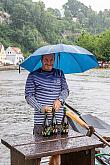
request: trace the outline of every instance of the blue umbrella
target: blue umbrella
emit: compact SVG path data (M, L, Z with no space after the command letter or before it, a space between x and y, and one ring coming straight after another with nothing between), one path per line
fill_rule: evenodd
M96 59L95 55L92 54L92 53L85 49L81 47L74 45L59 44L55 45L52 45L44 46L38 49L21 63L20 66L29 71L30 72L32 72L36 70L40 67L42 66L41 59L42 55L54 53L55 55L55 57L54 68L61 69L65 74L76 73L80 73L93 68L98 67L98 63Z

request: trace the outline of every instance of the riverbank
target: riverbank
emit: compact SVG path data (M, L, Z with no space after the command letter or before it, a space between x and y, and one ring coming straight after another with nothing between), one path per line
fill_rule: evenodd
M19 68L19 66L11 65L7 65L9 66L0 66L0 71L4 71L13 70L18 70Z
M9 65L5 66L0 66L0 71L4 71L13 70L19 70L19 66L18 65L14 66L16 65ZM104 70L108 69L106 70L110 69L110 67L108 68L94 68L95 71L95 69L98 70Z

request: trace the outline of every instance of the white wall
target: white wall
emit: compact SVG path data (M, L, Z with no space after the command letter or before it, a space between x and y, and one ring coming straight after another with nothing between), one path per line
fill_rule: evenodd
M6 50L6 59L12 61L14 65L16 65L23 61L24 59L23 54L21 53L17 53L10 47L9 46Z

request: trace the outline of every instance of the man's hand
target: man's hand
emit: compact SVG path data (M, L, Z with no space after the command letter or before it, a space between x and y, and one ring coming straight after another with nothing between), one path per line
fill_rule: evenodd
M46 106L43 106L41 112L46 113L44 112L51 113L52 113L52 107L49 107L48 105L44 105Z
M53 109L54 107L55 111L59 111L59 110L61 106L61 102L57 99L58 100L55 100L53 104Z

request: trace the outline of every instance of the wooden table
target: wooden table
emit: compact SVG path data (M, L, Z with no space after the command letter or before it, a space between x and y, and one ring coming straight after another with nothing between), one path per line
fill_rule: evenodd
M62 135L64 136L59 135L46 138L37 139L35 136L30 134L14 135L9 136L6 138L1 139L2 144L3 144L10 149L11 159L11 165L40 165L39 160L43 157L59 154L61 154L61 165L73 165L73 161L74 163L74 165L95 165L95 148L103 146L101 142L91 138L84 135L71 130L68 135Z

